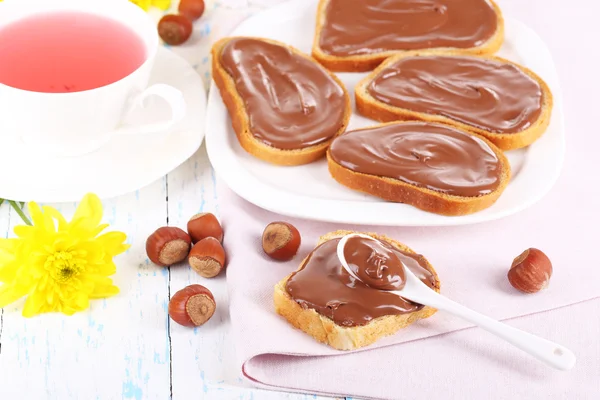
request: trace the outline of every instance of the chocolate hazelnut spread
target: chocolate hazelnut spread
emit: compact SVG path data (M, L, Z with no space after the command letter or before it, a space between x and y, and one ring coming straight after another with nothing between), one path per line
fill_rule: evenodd
M498 24L498 17L492 5L487 0L329 0L325 13L319 41L319 46L325 53L339 57L361 55L391 51L411 50L431 48L470 48L482 45L495 34Z
M444 116L465 124L496 133L515 133L526 129L540 117L543 101L543 92L539 83L513 64L480 58L464 56L417 56L401 59L385 68L368 84L367 91L375 99L389 105L403 108L418 112Z
M286 284L286 291L293 299L303 307L313 309L320 314L329 318L339 325L347 327L364 325L376 318L388 315L396 315L414 312L420 310L423 306L402 298L392 293L375 289L352 277L342 266L337 255L337 245L340 239L336 238L322 244L312 251L299 271L295 272L288 280ZM400 260L405 267L409 269L428 286L432 288L438 287L436 279L427 267L425 260L421 255L406 253L390 246L391 250ZM352 252L353 243L349 240L345 248Z
M382 241L369 239L361 237L351 237L347 241L344 247L344 258L350 269L362 282L373 288L383 290L400 290L404 287L406 278L403 264L390 245Z
M300 149L322 143L332 138L343 127L346 104L346 95L343 89L320 65L282 46L251 38L236 38L229 41L222 49L220 60L222 66L235 82L237 92L243 100L248 117L251 134L259 140L270 146L285 150Z
M397 179L413 185L426 188L447 194L465 197L474 197L487 194L495 190L501 182L502 166L497 156L488 144L480 138L446 125L421 122L403 122L366 129L346 132L333 141L329 150L331 158L340 165L355 172Z

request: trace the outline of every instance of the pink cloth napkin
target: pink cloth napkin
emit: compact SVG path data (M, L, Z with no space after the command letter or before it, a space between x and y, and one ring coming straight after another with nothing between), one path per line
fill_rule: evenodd
M237 352L244 376L255 384L278 389L370 398L395 399L401 389L404 398L420 398L421 387L435 383L426 379L432 371L466 381L485 372L495 375L492 384L521 382L535 376L542 394L558 394L565 388L555 383L565 377L478 329L451 336L439 335L471 327L470 323L441 312L363 350L350 353L337 351L315 341L309 336L295 329L275 313L272 300L274 284L299 267L299 263L314 247L320 235L339 229L348 229L384 233L403 242L427 257L437 270L442 283L442 293L452 299L492 317L501 320L538 313L591 299L600 296L600 271L596 250L600 213L585 206L574 206L573 198L596 199L600 194L599 185L584 185L576 172L590 166L591 146L573 143L570 150L581 157L570 158L560 182L546 199L528 211L493 223L447 228L392 228L336 225L287 218L260 209L232 194L222 182L220 198L229 260L227 274L230 297L230 310ZM518 294L508 283L506 273L514 257L527 247L536 247L544 250L553 262L554 272L549 289L535 295ZM271 261L262 253L260 236L268 222L282 219L293 223L302 234L302 245L298 255L292 262L282 263ZM591 324L598 324L597 312L586 315L570 315L567 307L559 313L536 318L547 318L555 329L541 329L529 320L520 323L530 331L570 347L574 338L567 334L571 325L575 334ZM579 354L577 369L587 368L582 363L589 354L587 349ZM406 374L419 384L408 389L403 383ZM473 381L471 387L479 393L483 381ZM584 380L576 386L583 392L591 383ZM404 345L399 344L435 336L439 337ZM489 387L489 378L482 386Z
M567 155L562 176L549 195L530 209L499 221L463 227L435 228L391 228L335 225L287 218L259 209L236 196L221 182L220 207L226 231L225 243L229 258L227 274L230 296L230 311L239 363L245 377L255 385L272 389L378 399L464 398L592 398L600 393L600 346L597 335L600 330L600 300L574 305L600 296L600 263L597 249L600 236L600 180L597 174L600 164L597 154L600 143L596 125L590 117L598 113L592 104L600 88L597 80L585 78L597 75L598 55L575 48L591 33L581 27L598 30L594 12L580 13L591 4L538 1L523 2L499 1L504 12L523 20L540 33L552 51L561 78L567 130ZM571 372L558 372L483 331L441 312L367 348L356 352L340 352L318 343L309 336L291 326L274 312L272 297L274 284L298 267L299 262L315 245L320 235L340 229L380 232L396 238L427 257L439 273L443 294L471 308L520 328L572 348L579 360ZM553 262L554 273L549 289L535 295L520 295L507 282L506 273L514 257L529 246L544 250ZM275 220L286 220L296 225L302 235L303 243L297 257L289 263L275 263L262 254L260 239L264 226Z

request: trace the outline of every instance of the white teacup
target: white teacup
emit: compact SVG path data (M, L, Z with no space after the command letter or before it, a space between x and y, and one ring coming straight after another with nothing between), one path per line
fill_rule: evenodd
M0 143L12 138L24 143L28 148L41 150L46 154L62 156L77 156L97 150L115 135L156 133L166 131L186 115L186 105L181 91L167 85L158 84L147 87L158 49L159 41L156 24L146 12L127 0L6 0L0 3L0 28L25 17L47 12L66 11L86 12L110 18L130 28L141 38L146 48L146 60L138 69L120 80L105 86L85 91L65 93L42 93L18 89L0 84ZM170 119L163 122L125 128L122 123L134 108L143 106L144 99L152 95L160 96L168 103L172 111Z

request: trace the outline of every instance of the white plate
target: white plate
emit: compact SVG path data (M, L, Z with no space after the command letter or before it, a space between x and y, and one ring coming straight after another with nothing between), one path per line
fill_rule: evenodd
M204 119L206 107L206 92L201 78L185 60L166 49L160 48L149 84L162 83L171 85L183 92L188 108L188 116L168 132L148 135L117 136L99 150L84 156L69 158L54 158L25 152L22 147L12 145L5 141L0 143L0 197L18 201L59 202L79 201L88 191L95 193L102 198L110 198L134 191L152 183L177 167L195 153L201 144L204 136ZM131 116L130 121L160 121L168 118L170 111L162 99L148 98L146 108Z
M549 85L556 100L548 131L529 148L507 152L513 171L513 178L500 198L493 206L475 214L457 217L447 217L425 212L408 205L389 202L350 190L334 181L329 174L325 160L298 167L283 167L271 165L252 157L241 148L235 136L228 114L217 89L213 83L210 90L207 113L207 147L210 160L217 172L234 192L259 207L288 216L342 223L405 226L436 226L469 224L498 219L518 212L536 203L551 189L560 174L565 150L561 94L552 58L545 44L533 31L518 21L506 18L506 41L498 54L527 66L541 76ZM258 14L244 21L231 35L264 37L286 42L307 53L311 50L317 2L313 0L293 0ZM340 73L339 76L353 96L353 87L365 74ZM355 114L352 117L348 130L378 123Z

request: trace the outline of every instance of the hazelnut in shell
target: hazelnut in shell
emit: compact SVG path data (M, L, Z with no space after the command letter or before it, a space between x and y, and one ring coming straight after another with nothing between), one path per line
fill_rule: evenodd
M184 15L168 14L162 17L159 22L157 27L160 38L167 44L173 46L177 46L186 42L190 37L193 31L193 26L191 21Z
M215 215L211 213L200 213L191 217L187 224L187 229L193 243L195 243L207 237L212 237L221 242L223 241L223 230L221 225Z
M200 326L207 322L213 315L216 309L216 305L213 294L204 286L198 284L194 284L186 287L175 293L170 300L168 307L168 313L172 320L183 326L190 327Z
M292 225L286 222L276 221L266 226L262 236L262 246L265 253L273 259L281 261L287 261L292 259L296 254L301 243L301 237L299 231Z
M553 271L552 265L550 259L540 250L533 248L529 248L515 258L508 273L508 279L511 285L516 289L525 293L535 293L547 287Z
M190 251L188 260L191 267L201 276L207 278L212 278L218 275L223 269L225 265L225 252L223 247L219 241L212 237L206 237L195 244Z
M191 240L188 234L180 228L174 227L161 227L151 234L146 241L146 249L147 255L152 262L161 266L169 266L185 260L190 250Z
M180 14L185 16L192 21L199 19L203 15L205 8L204 0L180 0L178 7L178 11Z

